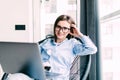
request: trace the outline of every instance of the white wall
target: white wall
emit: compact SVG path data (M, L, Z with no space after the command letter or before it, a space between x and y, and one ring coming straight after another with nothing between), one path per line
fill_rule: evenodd
M40 19L40 0L1 0L0 3L0 41L7 41L24 42L35 42L39 40L40 38L39 33L40 35L40 30L39 26L40 22L39 17ZM15 30L15 25L25 25L26 27L26 29L24 30Z

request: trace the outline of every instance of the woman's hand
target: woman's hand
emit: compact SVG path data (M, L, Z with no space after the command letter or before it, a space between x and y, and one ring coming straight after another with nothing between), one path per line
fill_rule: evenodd
M83 35L76 26L77 25L73 24L71 26L70 33L72 36L77 37L82 37Z

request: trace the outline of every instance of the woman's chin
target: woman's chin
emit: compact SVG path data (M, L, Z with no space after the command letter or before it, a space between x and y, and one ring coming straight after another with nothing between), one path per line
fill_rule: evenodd
M63 36L59 36L56 38L60 39L64 39L64 37Z

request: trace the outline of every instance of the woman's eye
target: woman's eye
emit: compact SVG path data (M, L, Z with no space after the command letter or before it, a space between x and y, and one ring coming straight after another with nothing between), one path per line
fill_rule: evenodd
M65 30L69 28L63 27L64 31Z

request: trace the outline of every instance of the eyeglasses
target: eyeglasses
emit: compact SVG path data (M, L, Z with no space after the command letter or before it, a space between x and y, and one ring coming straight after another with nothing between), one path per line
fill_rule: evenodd
M61 25L57 25L55 29L56 30L62 30L63 32L67 32L71 29L70 28L64 27L59 26Z

